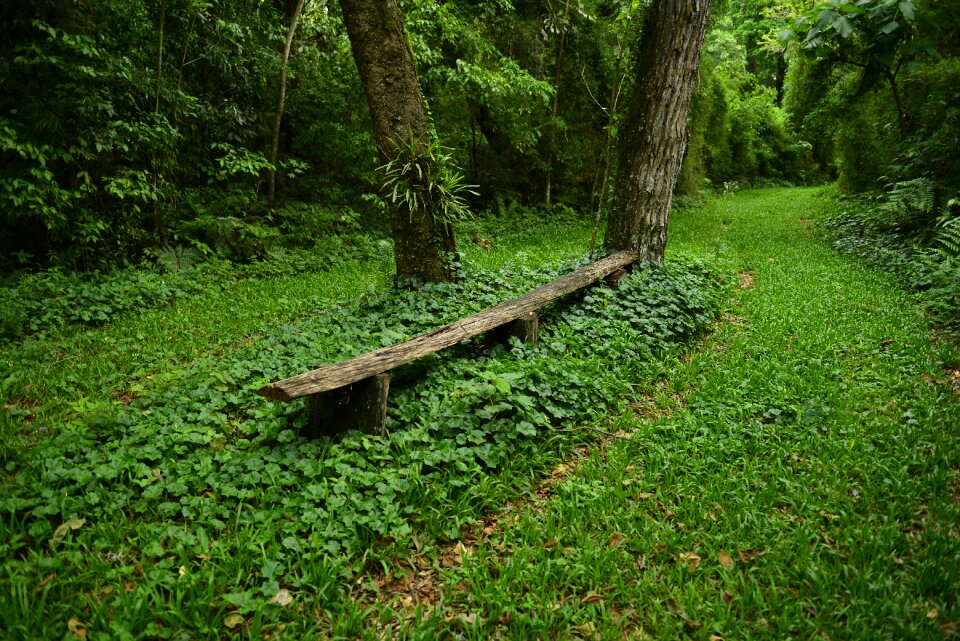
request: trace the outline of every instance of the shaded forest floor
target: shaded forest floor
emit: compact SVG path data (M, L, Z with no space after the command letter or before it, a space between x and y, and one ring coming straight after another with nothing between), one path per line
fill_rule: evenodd
M509 638L520 639L945 638L957 633L960 618L960 398L954 386L960 362L957 346L939 337L917 305L892 277L838 255L815 236L816 223L826 210L824 189L777 189L737 193L673 215L668 260L704 256L737 280L727 307L708 335L686 348L659 351L617 388L618 399L576 412L576 422L541 441L524 445L494 473L466 468L423 481L399 473L368 482L403 486L391 503L416 499L416 513L399 515L415 529L329 555L315 546L334 542L329 530L349 513L336 484L394 470L393 458L424 450L417 440L398 441L390 451L356 438L355 450L374 459L367 467L321 443L288 442L295 410L272 413L231 396L244 379L214 381L214 388L196 387L214 361L247 371L245 351L277 339L268 327L314 306L387 288L382 265L358 265L345 286L314 277L326 290L306 304L291 279L277 282L291 302L223 295L221 311L176 307L67 337L53 349L38 341L32 349L70 358L70 340L86 347L72 382L86 387L67 399L40 381L63 369L50 360L23 374L22 388L45 397L44 421L60 421L68 466L43 448L37 424L14 423L23 401L5 414L5 437L38 442L37 450L6 449L0 507L0 634L20 638ZM490 269L523 252L519 271L587 245L588 227L522 234L470 251ZM225 343L178 340L198 313L209 330L226 308L234 310ZM492 363L480 373L515 397L521 385L503 375L534 355L525 352L499 370ZM305 537L297 524L325 504L332 513ZM112 451L138 429L164 438L170 452L145 438ZM136 391L96 378L101 368L122 382L135 373ZM125 346L136 358L96 348L97 342ZM122 421L91 404L113 404ZM267 435L242 434L244 423ZM83 429L91 441L68 438Z

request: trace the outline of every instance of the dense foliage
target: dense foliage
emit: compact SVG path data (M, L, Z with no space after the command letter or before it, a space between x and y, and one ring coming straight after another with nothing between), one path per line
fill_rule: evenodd
M76 3L39 2L13 6L0 18L6 37L0 48L0 157L0 262L3 271L52 266L101 270L139 260L160 248L181 246L245 261L264 252L264 245L315 241L330 233L303 215L313 208L345 208L368 229L386 224L384 195L364 101L337 3L309 0L300 18L286 75L286 102L279 139L277 199L271 204L265 196L285 37L296 3L225 0L215 3L172 0L162 3L86 0ZM562 3L485 1L475 3L401 2L422 85L440 141L451 150L450 166L461 166L466 184L478 185L471 206L492 210L509 201L562 203L587 209L604 207L613 170L612 143L637 62L629 46L642 23L643 4L611 0L580 0ZM733 7L716 17L693 116L693 138L680 189L694 195L706 185L764 180L799 181L817 176L806 163L809 146L791 132L779 104L779 91L760 74L738 24L752 7Z
M838 250L856 256L868 264L894 272L907 285L919 292L925 304L939 321L955 331L960 329L960 211L960 201L948 200L937 220L928 223L935 201L933 182L928 179L918 179L913 181L897 183L889 192L870 197L865 195L845 200L841 212L827 220L823 230Z
M141 624L134 604L158 596L172 599L188 587L177 576L203 582L208 564L232 563L256 550L269 572L241 577L221 576L210 612L184 627L205 635L219 628L225 612L257 612L284 587L314 591L321 602L339 595L339 579L362 568L372 549L393 539L410 546L412 536L442 539L457 536L463 522L476 519L488 484L501 482L497 472L534 464L541 449L551 450L576 438L575 431L553 432L550 428L572 428L596 412L612 406L652 363L652 357L703 331L718 312L727 288L714 267L698 259L681 258L664 265L640 265L617 292L599 287L546 313L540 345L485 346L480 339L395 372L386 439L351 433L339 442L305 440L296 433L303 420L302 405L267 402L253 394L261 383L309 368L319 358L335 360L408 337L522 291L558 273L474 272L460 283L391 289L387 294L319 312L296 323L267 329L255 343L225 355L202 358L170 381L122 404L97 405L67 429L24 452L6 446L1 454L7 480L0 502L3 576L26 588L37 574L83 566L112 582L150 575L130 591L115 593L124 616L116 618L105 612L95 626L118 636L133 635ZM0 591L9 631L38 635L44 625L15 601L17 589ZM49 594L57 608L69 607L77 595Z

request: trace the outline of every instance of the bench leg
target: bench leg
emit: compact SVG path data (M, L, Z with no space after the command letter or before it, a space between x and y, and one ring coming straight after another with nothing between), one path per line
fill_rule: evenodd
M538 344L538 328L539 324L537 312L529 312L522 317L514 321L509 325L508 332L508 336L516 336L522 343Z
M602 279L603 284L610 288L615 290L619 288L622 281L628 274L628 271L624 269L618 269Z
M358 430L364 433L382 436L385 432L386 417L390 378L390 373L383 373L362 380L347 386L308 397L308 424L304 431L307 438L316 438L322 436L332 436L350 430Z

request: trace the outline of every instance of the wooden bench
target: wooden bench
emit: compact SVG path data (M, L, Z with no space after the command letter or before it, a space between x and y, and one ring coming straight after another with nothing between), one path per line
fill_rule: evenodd
M625 269L639 258L634 251L622 251L590 264L536 288L525 294L412 339L367 353L345 361L324 365L309 372L271 383L258 390L259 395L278 401L288 401L307 396L308 400L309 423L307 431L309 436L331 435L351 429L382 435L385 425L391 370L496 328L504 328L507 334L528 342L536 342L538 331L538 310L557 299L602 279L615 288L626 274Z

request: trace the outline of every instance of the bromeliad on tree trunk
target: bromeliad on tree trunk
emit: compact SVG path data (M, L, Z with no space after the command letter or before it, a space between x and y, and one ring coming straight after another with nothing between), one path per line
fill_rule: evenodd
M386 168L396 169L409 163L404 154L414 159L413 163L422 175L423 165L432 162L430 150L435 149L428 112L421 91L401 12L395 0L341 0L340 4L371 116L379 156ZM421 198L388 198L398 278L420 277L427 281L446 281L453 278L455 271L454 264L450 257L456 250L452 226L432 211L433 199L425 199ZM418 192L415 185L410 185L412 195ZM409 181L413 176L408 174L404 178Z

